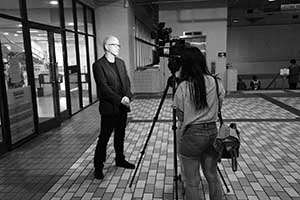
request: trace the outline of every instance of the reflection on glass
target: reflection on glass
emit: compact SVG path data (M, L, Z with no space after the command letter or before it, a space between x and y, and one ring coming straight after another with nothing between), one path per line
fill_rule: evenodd
M74 33L68 32L66 32L67 52L68 68L70 89L71 103L72 114L80 110L79 97L78 78L78 68L76 60L75 43L75 37Z
M72 4L72 0L65 0L63 1L64 9L65 21L65 25L66 29L73 30L74 30L74 22L73 15Z
M93 27L93 19L92 10L88 8L87 11L87 26L88 34L94 34Z
M47 36L47 32L42 30L30 29L31 33L30 35L31 39L32 54L34 61L34 74L36 91L37 95L38 113L39 121L42 122L54 117L53 89L52 87L51 76L49 48L48 40Z
M19 0L8 0L10 1L4 0L0 0L0 13L2 14L6 14L11 16L20 17L19 2Z
M31 91L30 86L28 83L27 75L26 56L25 56L23 39L22 30L21 31L18 25L21 23L11 20L7 20L0 18L0 36L2 53L2 57L4 65L5 83L5 88L7 92L7 97L9 116L12 143L14 144L24 138L34 133L33 111L32 106Z
M86 45L85 40L85 36L83 35L79 35L79 41L80 59L80 68L81 74L82 90L83 106L85 106L89 104L89 94L88 79L89 77L87 65Z
M75 34L71 32L66 32L66 36L67 50L68 57L67 62L68 60L68 65L71 66L76 65L76 56L75 39Z
M45 24L56 26L60 26L60 17L58 0L51 1L31 0L26 0L28 19L28 20Z
M78 31L81 32L85 32L84 27L84 15L83 11L84 11L83 5L79 4L81 3L76 3L77 19Z
M94 37L89 36L88 38L89 46L89 50L90 66L90 73L91 71L90 75L91 79L92 95L92 101L98 100L97 99L96 85L92 71L92 66L95 61L95 56L94 41Z
M1 119L1 114L0 117L0 144L3 140L2 131L2 125L1 122L2 124ZM1 112L1 108L0 110Z
M61 39L62 39L60 34L54 34L55 45L55 49L56 65L57 69L56 70L57 72L56 77L57 75L59 96L60 112L61 112L67 109L66 97L65 82L64 68L63 61L62 41Z

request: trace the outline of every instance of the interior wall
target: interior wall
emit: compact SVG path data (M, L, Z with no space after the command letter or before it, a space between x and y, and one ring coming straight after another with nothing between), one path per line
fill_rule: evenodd
M171 36L182 36L184 31L201 31L202 35L206 35L206 49L207 63L209 67L212 62L216 62L216 73L220 74L220 76L223 80L224 84L226 83L225 79L226 79L225 73L226 69L226 57L218 57L218 52L226 52L227 26L227 7L209 8L198 8L180 9L178 6L176 9L160 10L159 13L159 18L160 22L165 22L167 27L171 27L172 31Z
M128 55L128 74L131 79L131 87L133 94L135 91L135 85L133 81L134 79L134 68L135 70L134 61L134 55L133 51L134 47L134 43L135 39L134 40L135 34L135 22L134 11L132 5L130 1L128 1L127 15L128 19L128 51L127 49Z
M135 17L139 18L141 16L148 16L146 22L143 17L141 20L149 26L154 25L149 22L151 17L142 7L134 7L131 1L126 1L126 4L124 4L124 0L118 0L111 3L104 4L95 9L96 17L97 42L98 58L103 56L104 52L102 43L104 38L108 35L113 35L119 38L121 46L119 57L123 59L125 62L127 69L131 82L131 89L133 93L145 93L160 92L161 89L156 85L158 85L157 78L158 77L156 71L154 74L150 71L144 72L140 72L135 70L134 61L135 57L134 53L135 33Z
M106 36L110 35L114 35L119 39L121 47L119 54L119 57L124 60L126 65L129 76L131 76L130 72L132 67L131 55L129 54L133 53L129 50L133 47L131 47L130 42L131 41L130 37L131 27L132 27L129 16L129 12L128 8L124 6L124 0L120 0L109 4L101 6L95 9L96 27L97 41L97 45L98 59L102 57L104 53L103 46L103 41Z
M227 52L228 50L228 63L238 70L238 74L274 74L279 73L280 68L287 67L290 59L295 58L300 64L300 24L289 24L287 25L276 25L252 26L228 27Z

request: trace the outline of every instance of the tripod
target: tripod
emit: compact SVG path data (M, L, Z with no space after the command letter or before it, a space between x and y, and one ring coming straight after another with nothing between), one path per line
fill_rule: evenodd
M177 84L175 73L172 72L172 75L168 78L167 85L163 93L163 95L160 102L152 123L149 133L144 146L141 152L140 151L141 155L138 161L137 166L135 170L130 183L129 185L130 189L132 185L142 159L144 155L149 141L153 131L155 124L156 123L164 101L166 97L169 87L172 87L172 97L174 97L176 89L176 82ZM173 123L172 127L174 139L174 176L173 180L175 183L175 188L173 188L173 195L175 189L175 199L178 200L178 180L180 180L179 176L177 176L178 172L177 163L177 141L176 128L177 130L176 123L176 110L177 109L173 108L172 113L172 123ZM217 165L217 170L226 188L227 192L231 192L230 191L220 170L218 166Z
M164 91L154 118L147 138L144 146L141 152L140 151L141 155L138 161L137 166L135 170L129 186L131 189L132 184L137 172L142 159L145 153L145 151L153 131L156 121L157 123L158 117L165 99L166 98L169 87L173 88L172 89L172 96L173 98L176 90L176 83L177 83L176 79L175 72L172 72L171 76L168 79L166 87ZM177 109L173 108L172 120L173 124L172 127L174 139L174 146L173 144L174 150L174 176L175 188L173 188L173 195L175 189L175 199L177 200L178 198L178 186L177 182L179 179L177 175L177 145L176 128L177 130L176 123L176 110Z

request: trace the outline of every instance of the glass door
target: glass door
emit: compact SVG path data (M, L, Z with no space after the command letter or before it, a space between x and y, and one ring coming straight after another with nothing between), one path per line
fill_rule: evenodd
M1 153L5 151L5 147L3 139L3 130L2 132L3 127L2 120L2 116L1 103L0 106L0 156L1 154ZM1 93L0 96L2 96ZM1 84L0 87L1 89ZM1 69L0 71L1 73Z
M20 22L0 18L0 24L4 26L0 29L5 33L0 34L1 46L0 81L0 97L1 101L0 103L2 118L0 130L4 132L0 134L0 140L8 146L14 145L35 133L34 114L32 95L31 91L32 87L31 83L28 78L27 68L27 57L25 52L22 29L20 27Z
M2 43L0 38L0 98L3 99L2 96L1 92L4 90L3 85L6 85L4 84L6 83L3 84L3 80L5 76L4 73L5 72L7 71L4 68L4 63L1 61L2 57ZM1 154L4 150L3 133L2 128L3 130L2 115L2 104L0 101L0 156Z
M61 34L48 30L43 30L31 28L30 30L32 54L33 58L34 67L35 89L36 91L38 118L40 130L48 130L59 125L61 120L61 115L66 114L67 113L66 96L63 62L63 54L62 49Z
M75 34L71 32L66 32L66 37L67 55L68 67L67 65L69 81L70 94L71 110L72 115L80 110L80 103L79 84L79 78L78 80L79 72L79 68L77 64L76 53Z
M58 106L60 117L63 118L67 118L69 114L68 113L67 107L66 90L65 85L66 85L65 81L64 60L63 60L62 39L61 34L57 33L53 34L54 49L53 47L54 53L54 63L55 68L53 72L56 76L57 84L57 91L59 103L59 108Z

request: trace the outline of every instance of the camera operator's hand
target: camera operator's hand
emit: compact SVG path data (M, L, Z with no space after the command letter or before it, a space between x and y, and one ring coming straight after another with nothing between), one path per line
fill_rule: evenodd
M130 99L126 96L124 96L121 100L121 104L126 105L124 106L130 107Z

